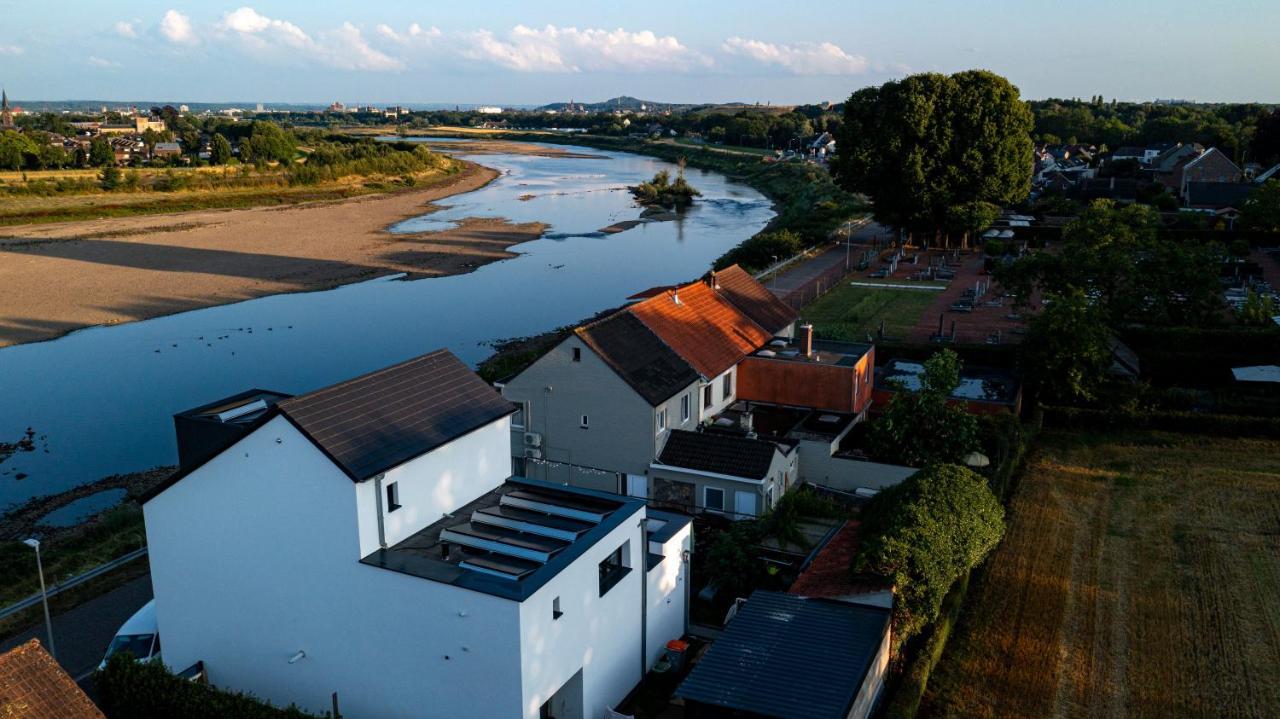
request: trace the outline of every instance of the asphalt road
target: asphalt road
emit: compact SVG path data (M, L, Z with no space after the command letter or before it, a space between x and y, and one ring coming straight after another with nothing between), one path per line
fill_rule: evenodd
M89 676L96 668L119 627L153 596L150 578L147 574L66 612L53 617L53 629L58 661L67 673L84 687ZM36 637L49 649L45 625L42 623L0 643L0 653Z
M847 251L844 245L840 244L829 249L780 272L777 276L767 280L766 286L776 295L781 297L802 286L836 266L842 266L846 263ZM858 245L866 242L877 235L886 235L891 231L874 222L868 223L851 234L851 258L855 264L863 249Z

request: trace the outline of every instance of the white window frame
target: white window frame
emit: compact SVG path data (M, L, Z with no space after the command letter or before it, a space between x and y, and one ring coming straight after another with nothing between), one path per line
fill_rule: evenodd
M691 413L691 400L690 395L687 393L681 396L681 422L684 423L690 419Z
M589 419L588 415L584 414L580 418L580 428L589 429Z
M517 402L519 408L512 420L511 426L513 430L525 430L528 422L529 402ZM515 416L520 417L519 422L516 421Z
M732 370L729 370L722 378L722 394L721 401L727 401L733 394L733 377Z
M725 511L724 506L727 493L725 489L709 486L703 486L703 506L704 510L713 511L722 513ZM708 493L711 491L716 491L720 493L720 507L712 507L708 501Z
M667 429L667 410L665 407L658 410L656 414L656 430L655 434L659 435Z

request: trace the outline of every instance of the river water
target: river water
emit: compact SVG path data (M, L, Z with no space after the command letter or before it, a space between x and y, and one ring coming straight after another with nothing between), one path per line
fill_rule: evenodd
M543 332L623 303L626 297L647 287L690 279L705 271L714 259L767 224L773 214L767 198L718 174L686 170L689 181L703 193L702 201L676 221L646 223L610 236L597 230L641 215L625 188L673 165L631 154L590 150L598 159L484 154L467 158L500 170L503 176L483 188L444 200L450 207L397 224L393 231L433 230L463 217L504 217L514 222L541 221L551 226L542 238L513 247L519 256L458 276L413 280L383 278L326 291L277 295L127 324L90 328L50 341L0 349L0 441L17 441L30 426L36 433L34 452L19 452L0 465L0 508L108 476L176 462L172 414L253 387L300 393L446 346L472 366L490 353L488 341Z

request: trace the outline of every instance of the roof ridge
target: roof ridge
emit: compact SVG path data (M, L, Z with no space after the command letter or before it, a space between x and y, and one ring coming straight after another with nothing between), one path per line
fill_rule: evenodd
M301 404L300 400L311 399L335 389L344 388L355 383L373 378L421 361L443 355L454 356L447 348L442 348L375 370L329 385L319 388L303 394L291 396L276 404L287 413L288 405Z

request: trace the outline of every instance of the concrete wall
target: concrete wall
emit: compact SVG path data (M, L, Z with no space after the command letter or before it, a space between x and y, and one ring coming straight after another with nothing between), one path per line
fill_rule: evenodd
M890 656L890 631L886 628L885 634L864 680L855 699L850 711L847 715L848 719L866 719L870 716L876 700L883 687L884 678L886 673Z
M689 566L683 559L683 551L692 551L692 522L663 544L651 543L648 550L663 555L664 559L651 570L647 571L647 637L646 654L647 666L651 668L662 656L667 642L684 636L688 618Z
M913 468L831 456L822 450L826 443L802 442L800 447L801 457L800 463L801 477L807 482L849 492L860 488L879 489L898 484L917 471Z
M360 564L362 539L357 514L357 486L282 418L277 417L145 504L144 509L158 624L164 639L164 660L175 671L203 659L212 684L318 712L330 709L330 693L337 690L343 715L363 718L440 716L480 718L523 714L518 603ZM287 661L301 649L307 656L292 665Z
M540 707L581 670L583 703L586 717L601 717L606 706L616 706L642 678L641 629L640 614L644 606L641 595L645 559L644 512L643 508L601 540L519 606L521 625L518 656L524 683L522 693L522 714L507 715L536 719ZM628 561L632 570L603 596L599 596L599 563L626 542L629 546ZM558 596L563 615L556 620L552 608ZM495 669L492 675L494 682L500 676Z
M624 473L643 474L654 457L659 439L656 430L655 410L628 385L597 355L576 336L570 336L503 387L503 396L513 401L529 403L525 420L526 430L542 434L544 459L564 464L550 466L529 464L526 476L617 492L619 480L590 472L570 472L569 464ZM668 411L668 427L679 426L679 402L677 394ZM512 431L512 454L518 457L523 455L523 434ZM573 348L581 350L581 362L572 361ZM581 428L581 417L588 415L588 429ZM684 392L693 392L697 388L690 386Z

